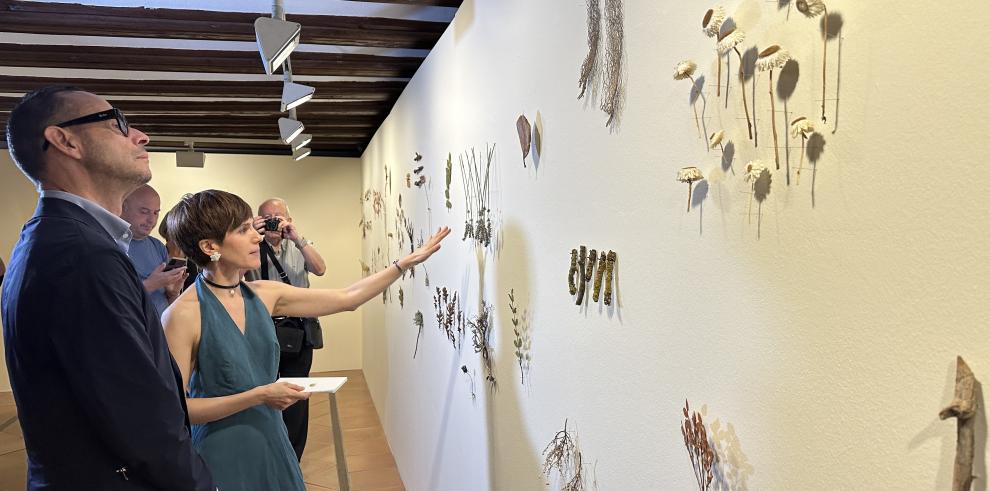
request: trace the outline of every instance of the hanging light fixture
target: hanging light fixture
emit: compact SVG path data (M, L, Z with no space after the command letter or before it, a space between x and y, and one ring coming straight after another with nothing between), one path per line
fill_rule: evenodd
M304 129L304 125L298 120L282 117L278 121L280 135L282 142L288 144L298 136L301 134Z
M255 20L254 24L257 44L265 71L269 75L274 73L300 43L301 24L277 18L262 17Z
M295 83L288 80L284 83L281 104L281 112L288 111L310 100L313 96L315 92L315 88L311 86Z
M309 144L312 140L312 134L300 133L295 139L290 141L289 144L293 151L296 151L305 146Z
M299 161L306 157L311 153L311 149L304 147L293 152L292 157L294 161Z

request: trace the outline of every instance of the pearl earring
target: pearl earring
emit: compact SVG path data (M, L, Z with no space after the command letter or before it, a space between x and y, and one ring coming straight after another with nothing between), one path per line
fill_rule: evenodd
M217 262L220 260L221 254L220 252L215 252L209 256L211 262Z

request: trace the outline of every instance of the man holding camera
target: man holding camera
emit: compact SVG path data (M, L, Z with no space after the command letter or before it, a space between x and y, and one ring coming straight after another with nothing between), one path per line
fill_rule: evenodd
M151 186L145 184L128 195L123 202L121 218L129 223L132 236L128 254L160 318L162 313L181 291L186 275L184 264L168 264L169 256L163 243L150 235L157 224L160 211L160 196Z
M280 281L280 276L276 262L284 271L287 282L296 287L308 288L310 284L308 274L322 276L326 270L325 262L311 241L307 240L293 221L285 201L279 198L271 198L260 204L254 225L257 230L265 235L265 241L262 245L262 270L247 272L246 279L250 281L261 279ZM279 366L279 377L308 377L311 369L314 346L322 348L322 337L317 319L305 319L306 326L315 326L315 329L305 329L302 345L295 348L299 351L288 350L280 338L282 349ZM308 434L308 399L296 403L282 412L290 440L298 459L302 457ZM265 248L272 254L267 256Z

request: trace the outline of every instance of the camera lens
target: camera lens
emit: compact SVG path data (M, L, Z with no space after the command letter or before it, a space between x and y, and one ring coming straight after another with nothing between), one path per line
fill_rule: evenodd
M277 217L271 217L265 219L265 231L278 231L278 227L281 220Z

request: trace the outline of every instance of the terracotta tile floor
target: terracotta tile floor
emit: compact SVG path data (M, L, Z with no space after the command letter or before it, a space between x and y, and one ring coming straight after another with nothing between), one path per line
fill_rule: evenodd
M361 370L348 371L314 373L313 376L346 376L349 380L337 394L351 489L357 491L402 491L404 488L375 410ZM331 437L328 398L323 394L312 397L310 404L310 423L308 443L301 464L307 489L315 491L338 490L334 451ZM24 446L13 400L10 392L0 393L0 491L19 491L25 489L25 477L26 467Z

